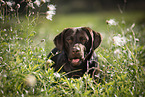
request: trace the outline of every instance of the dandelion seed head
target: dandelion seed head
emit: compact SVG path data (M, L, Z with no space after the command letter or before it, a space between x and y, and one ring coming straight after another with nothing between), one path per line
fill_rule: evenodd
M33 75L28 75L26 78L26 84L29 86L34 87L36 83L36 77Z

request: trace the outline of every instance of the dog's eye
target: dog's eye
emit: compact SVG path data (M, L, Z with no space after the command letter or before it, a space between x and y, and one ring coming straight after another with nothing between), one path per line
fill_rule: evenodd
M87 39L82 37L80 37L80 41L84 44L85 43Z
M70 37L71 38L67 38L66 40L68 43L72 43L73 41L74 40Z

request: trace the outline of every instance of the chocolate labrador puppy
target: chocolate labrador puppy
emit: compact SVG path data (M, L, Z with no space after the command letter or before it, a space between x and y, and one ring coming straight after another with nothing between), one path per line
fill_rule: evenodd
M52 67L56 70L54 71L62 72L66 72L66 75L69 77L77 78L83 76L84 73L86 72L90 74L92 75L90 76L96 75L98 74L99 68L97 61L97 57L95 53L94 52L95 49L100 45L101 41L101 37L100 33L94 31L88 27L75 27L73 28L67 28L63 30L60 34L55 37L54 42L55 46L56 46L48 56L47 58L48 58L54 61L55 63Z

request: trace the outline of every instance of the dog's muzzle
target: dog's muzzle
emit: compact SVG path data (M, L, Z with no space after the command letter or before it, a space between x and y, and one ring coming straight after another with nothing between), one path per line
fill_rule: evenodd
M84 59L85 54L84 56L85 48L85 46L81 44L78 44L78 43L74 45L71 52L71 58L69 58L69 60L72 66L79 66L82 62Z

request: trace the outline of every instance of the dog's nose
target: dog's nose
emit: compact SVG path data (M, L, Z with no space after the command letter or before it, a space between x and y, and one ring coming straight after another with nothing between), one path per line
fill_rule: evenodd
M73 53L78 53L80 50L80 48L78 47L73 47L73 51L72 49Z

